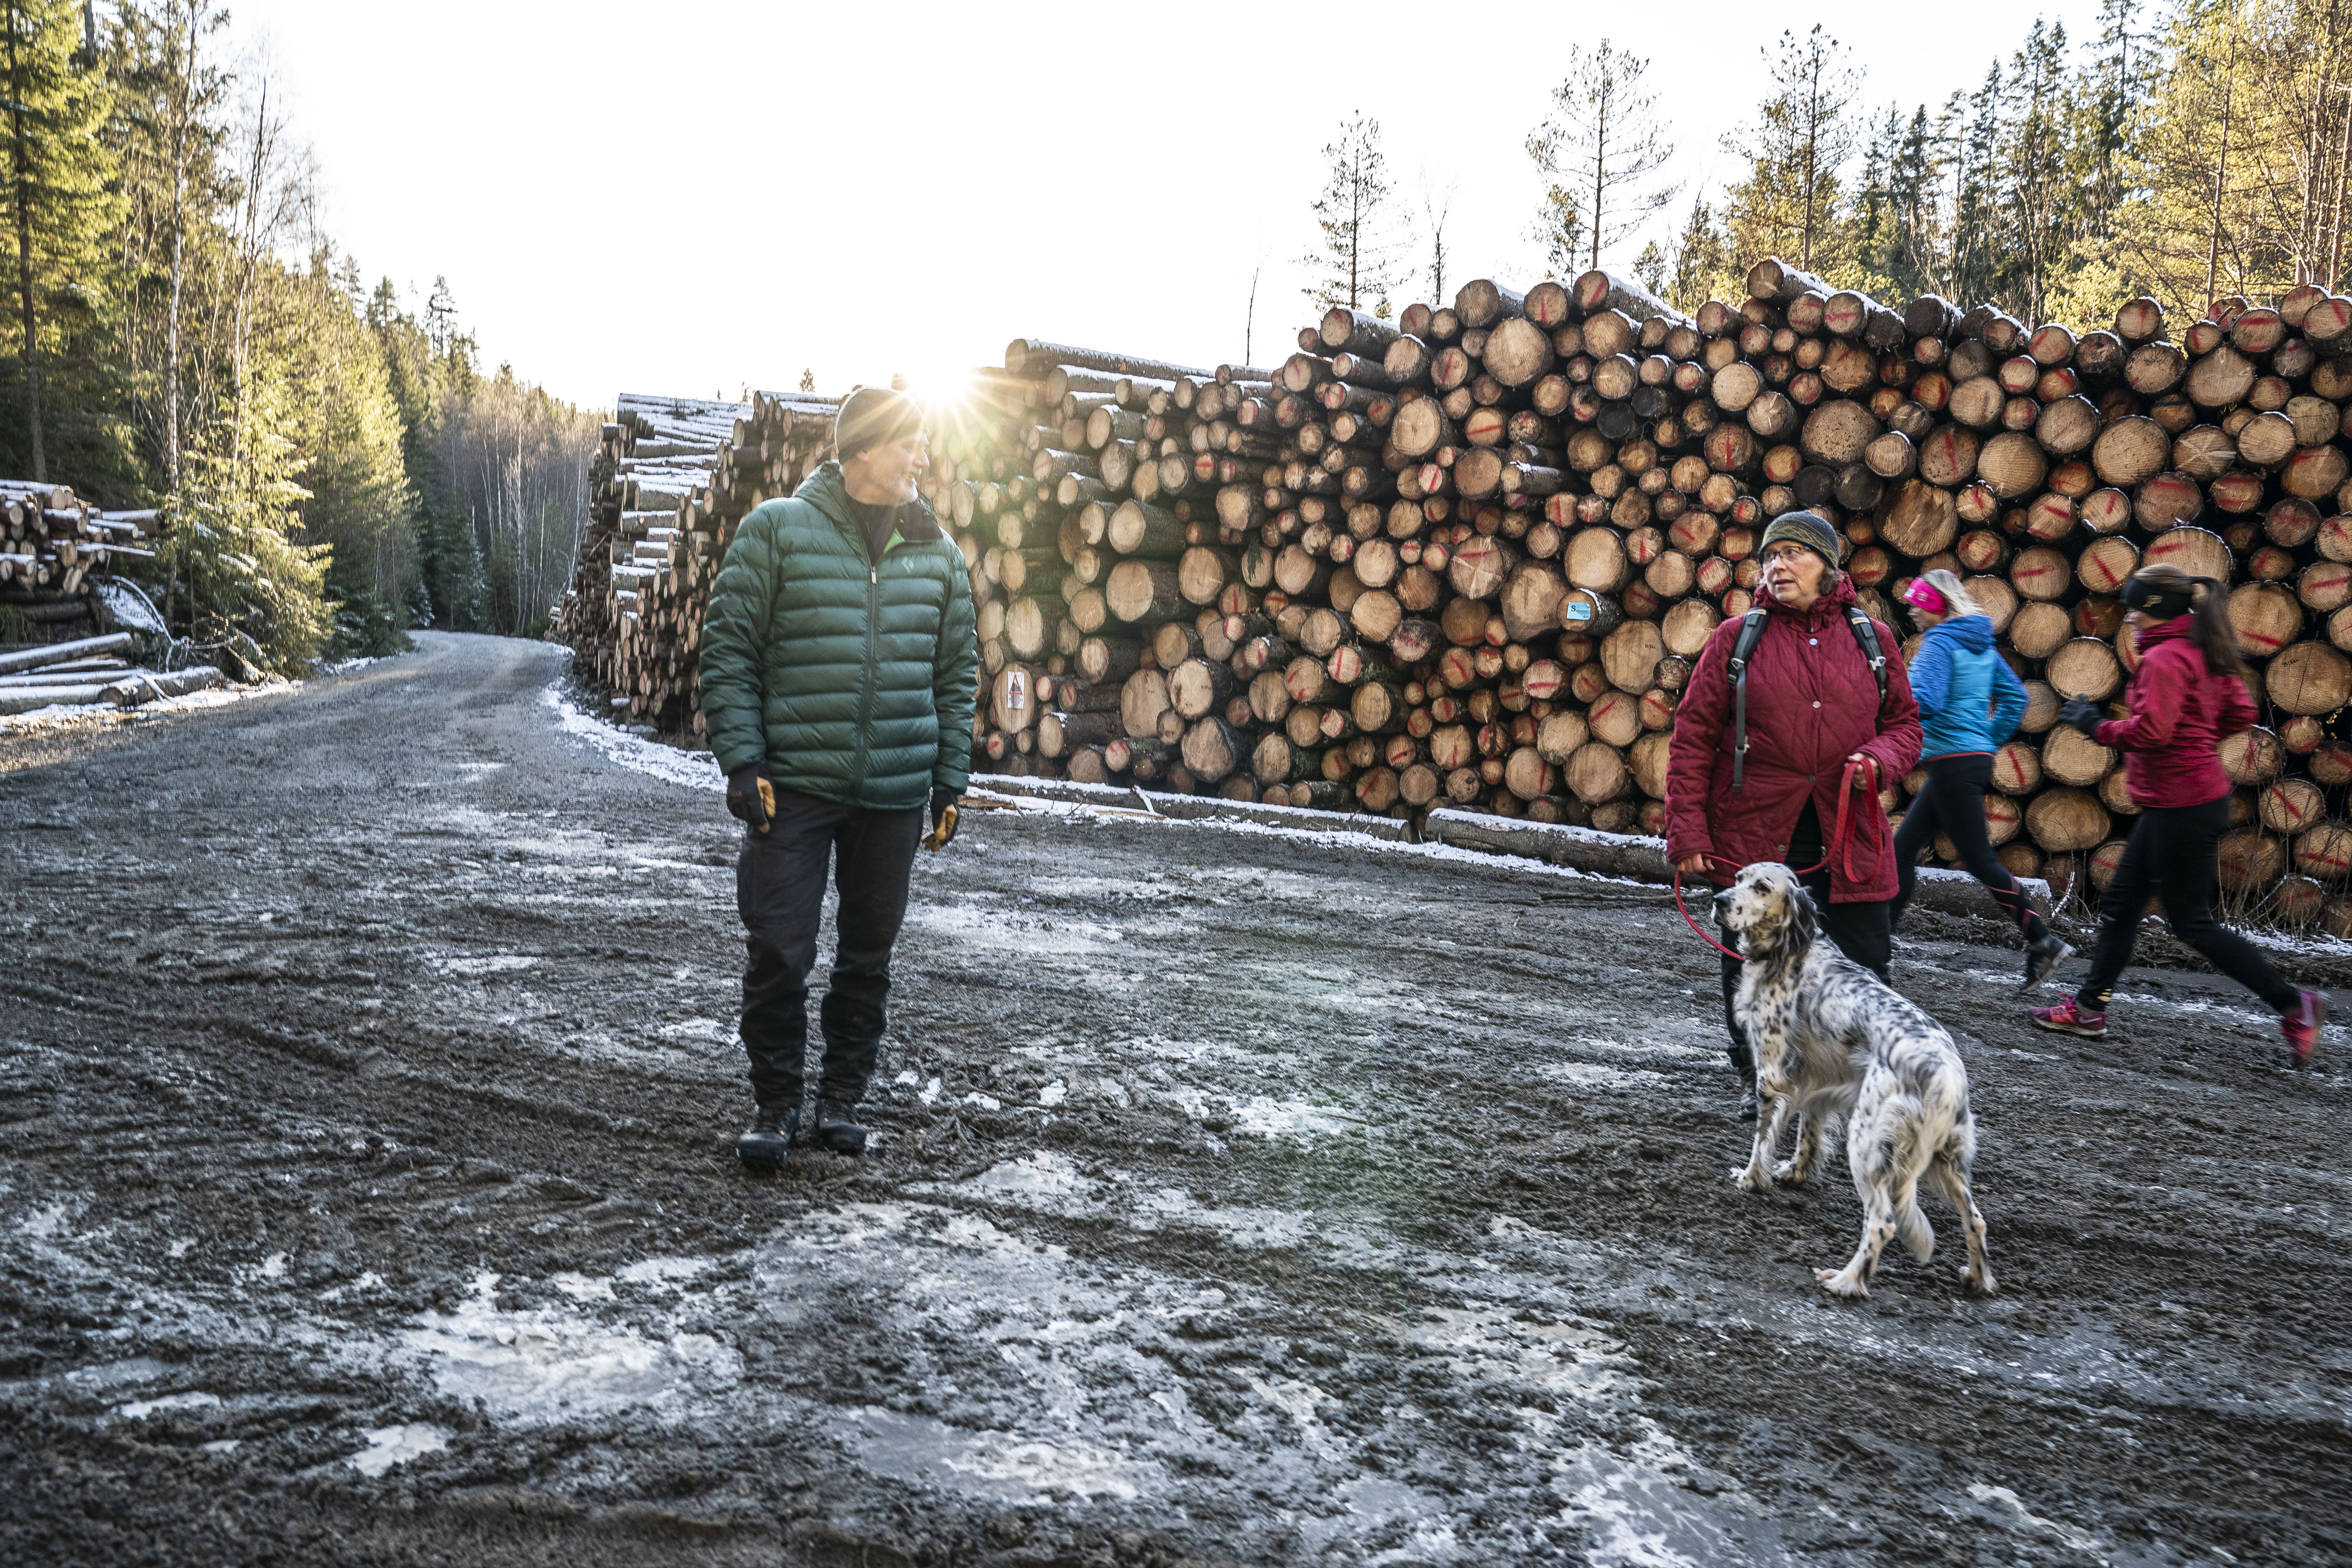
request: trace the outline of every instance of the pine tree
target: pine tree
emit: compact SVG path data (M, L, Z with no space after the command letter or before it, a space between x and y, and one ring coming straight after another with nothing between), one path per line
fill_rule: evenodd
M2003 101L2002 196L2004 250L2009 260L2001 302L2029 323L2042 321L2056 268L2069 250L2078 220L2078 192L2069 174L2067 134L2069 87L2064 68L2065 36L2063 25L2047 26L2037 17L2023 46L2011 58Z
M1817 23L1802 37L1786 30L1765 61L1775 90L1760 104L1753 125L1724 137L1724 148L1747 162L1748 173L1728 186L1727 222L1741 257L1780 254L1808 270L1837 271L1846 264L1850 247L1842 212L1842 174L1855 150L1859 129L1848 110L1859 93L1862 73L1846 64L1844 48Z
M1865 149L1853 226L1853 255L1866 286L1873 293L1891 279L1885 263L1895 245L1895 205L1892 186L1894 163L1902 135L1900 110L1890 104L1883 119L1874 123Z
M1740 275L1732 244L1704 195L1696 197L1680 232L1671 239L1663 287L1650 285L1685 313L1695 313L1710 297L1736 298L1744 292L1744 278Z
M2118 225L2118 249L2129 270L2147 279L2152 290L2170 306L2194 312L2217 295L2254 286L2262 271L2254 252L2250 115L2254 106L2247 79L2245 39L2237 0L2185 0L2166 37L2168 63L2140 115L2141 134L2131 174L2143 194L2126 202Z
M1444 286L1450 255L1446 235L1451 207L1457 187L1450 181L1442 190L1434 187L1424 174L1420 195L1423 220L1428 233L1430 300L1441 303L1448 300Z
M1665 247L1657 240L1654 238L1645 243L1643 248L1636 257L1632 267L1635 279L1653 293L1662 295L1666 285L1669 259Z
M1978 89L1966 100L1966 121L1954 121L1959 136L1954 162L1955 188L1951 212L1952 249L1947 266L1948 292L1956 300L1970 302L1990 300L2002 285L2004 250L1998 178L2002 83L2000 66L1994 62Z
M798 384L798 390L803 394L814 394L817 388L813 368L804 368Z
M331 547L327 583L339 602L337 652L346 656L383 654L399 647L401 614L418 575L413 493L404 459L401 412L381 342L352 306L347 281L357 275L351 262L331 275L320 257L306 276L273 274L257 327L256 374L281 384L299 466L294 477L307 494L298 508L304 541Z
M1942 138L1923 105L1917 105L1890 148L1886 172L1888 223L1878 269L1895 284L1894 291L1907 298L1938 290L1943 285L1938 263L1942 248L1940 206L1937 199L1942 161Z
M2134 26L2140 0L2100 0L2095 55L2075 96L2076 124L2071 140L2077 155L2073 168L2080 194L2083 226L2086 234L2102 239L2111 235L2126 190L2126 160L2132 113L2151 85L2152 49L2144 33Z
M7 143L0 174L8 242L13 246L13 302L18 320L16 342L29 468L37 482L49 478L43 406L43 360L73 319L92 317L103 307L97 281L107 272L105 240L114 220L113 153L101 134L111 105L108 84L85 40L83 18L73 0L0 0L0 131Z
M1318 250L1300 258L1318 277L1304 291L1314 305L1365 309L1381 317L1390 314L1389 291L1401 281L1395 271L1394 216L1390 205L1391 195L1377 120L1356 114L1342 124L1339 139L1321 150L1328 163L1327 184L1312 206L1322 239Z
M168 494L178 483L185 436L205 425L220 379L215 374L216 294L227 267L222 216L234 205L233 181L226 167L226 105L234 80L214 61L223 51L211 46L227 19L206 0L119 5L106 47L118 104L109 140L119 150L126 214L118 237L117 288L126 305L120 352L134 394L131 407Z
M1571 47L1566 75L1553 92L1551 113L1526 140L1527 151L1549 183L1538 210L1535 235L1544 243L1549 274L1566 278L1601 266L1601 256L1673 199L1679 186L1654 183L1653 177L1673 157L1674 144L1658 120L1655 100L1640 87L1650 62L1614 47L1606 37L1594 51Z

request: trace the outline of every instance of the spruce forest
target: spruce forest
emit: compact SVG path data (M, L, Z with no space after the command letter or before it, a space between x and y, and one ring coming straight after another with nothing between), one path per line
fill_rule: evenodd
M1745 268L1774 253L1840 286L1897 300L1934 292L1961 302L1989 302L2024 321L2100 326L2128 299L2147 294L2189 319L2222 296L2271 300L2303 283L2341 291L2352 265L2347 171L2352 168L2352 5L2344 0L2101 0L2095 33L2080 39L2039 20L2011 55L1988 61L1979 85L1937 103L1870 109L1866 69L1819 27L1784 34L1764 55L1774 89L1726 145L1742 166L1720 194L1699 193L1670 238L1645 246L1631 269L1685 310L1714 296L1735 298ZM1609 174L1639 150L1627 130L1614 130ZM1570 203L1571 226L1595 220Z
M411 626L532 634L569 574L598 417L551 397L505 365L485 366L444 280L419 304L387 279L373 283L319 226L315 168L290 133L269 76L237 55L215 0L0 0L0 79L5 79L7 158L0 174L11 259L0 406L0 474L63 485L107 508L162 508L162 542L146 586L176 635L262 669L296 672L320 658L390 652Z

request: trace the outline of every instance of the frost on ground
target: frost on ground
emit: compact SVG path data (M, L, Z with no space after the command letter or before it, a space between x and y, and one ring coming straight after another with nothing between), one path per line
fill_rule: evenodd
M730 824L709 761L614 731L551 693L561 656L530 644L427 636L418 652L183 724L64 738L11 773L0 807L0 1267L11 1283L0 1330L0 1562L1152 1563L2319 1563L2350 1555L2345 1041L2331 1029L2316 1073L2287 1073L2260 1011L2210 976L2134 970L2108 1042L2064 1041L2023 1026L2011 948L1972 945L1965 921L1906 923L1895 978L1960 1036L1984 1142L1976 1173L2004 1294L1966 1297L1951 1215L1930 1197L1937 1257L1889 1256L1866 1303L1828 1300L1811 1270L1851 1252L1858 1212L1836 1163L1809 1187L1744 1196L1714 964L1656 889L1329 831L1187 824L1048 805L975 810L950 851L920 857L864 1162L803 1153L774 1178L746 1176L729 1146L744 1116ZM104 799L171 829L100 834L74 813Z
M686 751L632 734L586 712L566 696L561 682L545 687L541 696L564 734L582 740L614 763L685 787L724 791L727 782L710 753Z

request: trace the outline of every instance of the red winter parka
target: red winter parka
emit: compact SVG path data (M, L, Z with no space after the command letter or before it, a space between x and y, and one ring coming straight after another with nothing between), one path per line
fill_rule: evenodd
M2193 637L2194 616L2185 614L2138 629L2139 667L2128 686L2128 719L2100 722L2096 737L2099 743L2125 751L2127 790L2134 804L2144 810L2204 805L2231 792L2231 785L2218 759L2218 742L2253 725L2257 715L2242 678L2213 674Z
M1718 625L1700 657L1676 711L1670 749L1665 804L1669 858L1710 853L1712 880L1727 885L1744 864L1782 858L1808 799L1815 805L1825 842L1833 833L1846 756L1856 752L1876 760L1881 786L1898 780L1916 765L1923 743L1918 713L1897 640L1885 626L1873 622L1887 661L1887 694L1881 704L1874 678L1843 611L1856 601L1851 582L1842 574L1808 611L1795 611L1765 595L1766 627L1747 668L1747 759L1742 790L1733 794L1734 703L1727 665L1743 622L1736 617ZM1852 819L1849 854L1832 856L1830 902L1873 902L1893 899L1897 889L1897 869L1885 816L1874 795L1857 791L1847 807Z

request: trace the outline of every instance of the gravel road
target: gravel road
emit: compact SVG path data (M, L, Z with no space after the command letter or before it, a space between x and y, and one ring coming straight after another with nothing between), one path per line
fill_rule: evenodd
M738 1044L732 824L700 758L660 777L622 761L649 749L563 712L560 649L435 635L414 654L204 713L0 738L0 1558L11 1563L2273 1563L2352 1561L2347 1039L2331 1028L2318 1070L2294 1075L2252 999L2205 974L2134 970L2107 1043L2058 1040L2021 1027L2014 955L1979 923L1929 917L1906 931L1895 979L1960 1036L1975 1087L1998 1299L1964 1296L1958 1230L1938 1205L1933 1264L1891 1250L1868 1302L1829 1300L1811 1271L1851 1251L1859 1208L1840 1168L1804 1190L1744 1197L1712 963L1655 890L1435 850L1055 810L973 811L960 843L919 865L866 1159L806 1154L775 1177L742 1173L729 1147L748 1107Z

